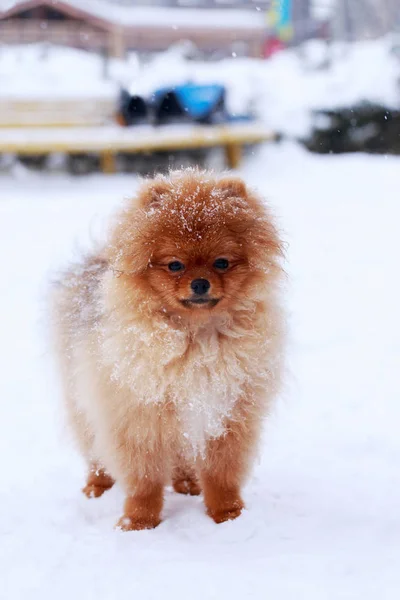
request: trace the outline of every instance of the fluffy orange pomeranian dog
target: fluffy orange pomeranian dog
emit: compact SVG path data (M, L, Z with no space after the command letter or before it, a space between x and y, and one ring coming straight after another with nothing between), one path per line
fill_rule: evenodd
M280 295L282 244L267 207L241 180L189 169L146 181L112 223L108 239L99 251L68 270L54 290L53 303L57 344L70 423L88 466L87 483L83 490L88 497L98 497L117 480L126 494L124 512L117 526L126 531L152 528L160 524L164 487L171 482L176 492L195 495L203 492L207 513L217 524L238 517L244 506L240 492L257 449L262 421L280 385L283 350L283 322Z

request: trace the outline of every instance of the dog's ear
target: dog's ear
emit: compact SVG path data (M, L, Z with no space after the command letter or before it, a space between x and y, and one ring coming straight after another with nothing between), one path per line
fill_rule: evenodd
M146 182L139 192L139 196L140 204L142 208L156 208L161 206L164 196L166 196L168 192L170 187L166 180L160 178Z
M227 197L246 198L247 196L247 191L245 183L240 178L234 177L224 177L217 182L217 188L225 193Z

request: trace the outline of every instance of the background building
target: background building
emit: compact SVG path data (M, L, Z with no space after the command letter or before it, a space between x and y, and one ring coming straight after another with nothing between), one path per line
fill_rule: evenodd
M0 43L11 44L30 43L42 41L74 47L100 51L112 56L123 56L126 50L149 52L160 51L181 40L188 40L194 43L200 51L206 54L226 55L230 54L256 56L262 55L265 41L273 32L269 30L267 16L274 0L58 0L38 0L0 1ZM310 0L292 0L289 11L292 35L285 42L297 42L319 34L319 25L313 16Z
M27 0L22 2L8 3L2 12L0 7L0 42L7 44L28 43L43 41L80 48L102 51L114 56L123 56L126 50L147 51L160 51L181 40L190 40L203 52L217 52L224 54L235 52L252 56L259 56L266 33L265 11L227 8L219 9L206 3L201 9L192 7L181 7L170 1L147 4L143 2L137 2L126 5L99 0L61 0L56 2L49 0Z

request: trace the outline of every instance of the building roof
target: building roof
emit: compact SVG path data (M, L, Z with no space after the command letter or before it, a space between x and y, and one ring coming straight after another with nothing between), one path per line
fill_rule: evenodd
M39 6L47 6L76 17L93 19L104 24L118 25L127 28L143 27L150 28L166 28L177 29L181 27L187 29L239 29L262 30L266 28L265 14L255 7L251 10L241 9L212 9L165 7L121 6L105 2L104 0L0 0L0 19L15 16L20 12Z

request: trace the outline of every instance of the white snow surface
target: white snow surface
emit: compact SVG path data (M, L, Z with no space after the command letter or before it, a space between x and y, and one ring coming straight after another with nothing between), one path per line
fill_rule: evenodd
M95 55L72 49L52 47L46 51L41 45L2 48L0 52L0 99L15 98L108 97L116 97L120 86L125 85L135 94L141 94L147 99L157 88L180 84L190 81L202 83L220 83L226 86L229 111L236 115L251 110L270 127L292 136L306 136L312 125L312 110L350 105L366 101L380 103L393 108L400 106L400 60L391 52L395 39L389 36L379 40L345 44L336 43L329 47L322 41L311 41L298 48L278 53L268 61L245 58L231 58L212 63L185 59L189 45L182 42L142 65L135 54L131 54L126 61L109 60L109 79L104 79L102 59ZM323 67L330 62L330 68Z
M47 343L46 290L53 273L103 231L106 220L125 196L133 195L138 181L132 176L93 176L75 180L61 175L35 175L22 171L0 178L0 262L1 268L0 355L2 374L0 381L0 454L2 461L0 484L0 550L1 596L10 600L50 600L131 598L150 599L265 599L356 600L397 599L400 582L400 496L399 379L400 339L398 258L400 254L398 189L400 158L357 155L330 157L313 156L293 145L265 146L245 163L240 173L273 204L288 246L289 371L286 388L267 423L260 459L244 492L247 509L238 520L216 526L205 514L202 499L180 496L167 489L162 524L153 531L122 533L112 529L122 510L123 496L118 485L99 499L87 500L80 492L86 472L64 429L60 411L60 390Z

